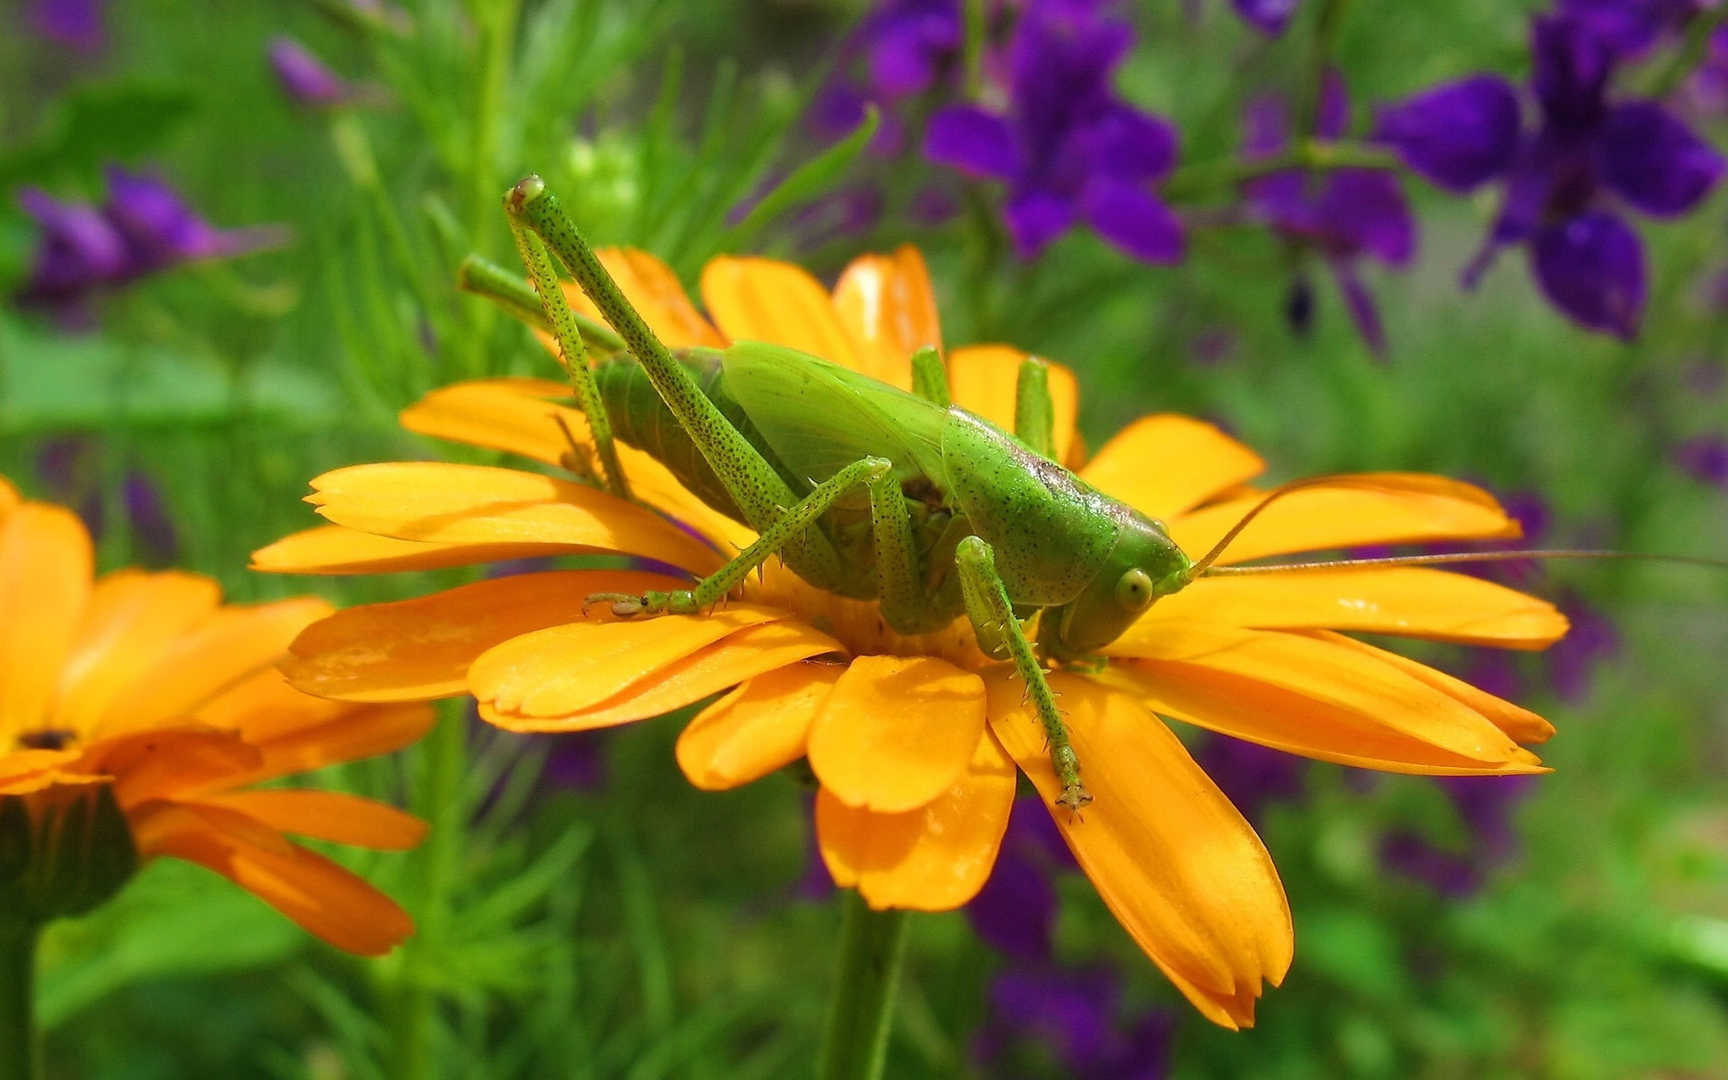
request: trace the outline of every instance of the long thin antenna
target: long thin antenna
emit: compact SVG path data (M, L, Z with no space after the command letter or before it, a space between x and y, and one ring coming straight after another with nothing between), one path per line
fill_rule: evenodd
M1654 554L1605 550L1559 549L1522 549L1478 552L1445 553L1303 562L1241 567L1206 567L1197 575L1209 577L1242 576L1324 570L1421 566L1537 559L1607 559L1660 562L1728 569L1728 560L1696 556Z

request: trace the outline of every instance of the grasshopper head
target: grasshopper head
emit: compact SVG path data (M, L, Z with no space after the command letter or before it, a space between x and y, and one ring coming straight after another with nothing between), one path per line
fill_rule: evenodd
M1191 561L1167 534L1163 525L1129 509L1120 524L1117 542L1095 576L1073 601L1045 613L1039 638L1047 653L1058 659L1072 659L1091 654L1117 638L1159 598L1178 591L1188 583Z

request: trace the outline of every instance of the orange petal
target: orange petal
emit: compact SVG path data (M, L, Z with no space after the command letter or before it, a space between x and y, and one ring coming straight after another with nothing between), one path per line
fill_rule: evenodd
M350 575L437 569L491 562L568 554L570 547L564 544L529 543L442 544L397 539L328 524L292 534L252 553L251 569L263 572Z
M864 374L904 390L912 389L910 358L913 352L928 345L941 349L942 342L938 312L926 265L917 249L905 244L891 254L867 254L854 259L839 276L831 300L840 322L858 344Z
M522 732L587 730L656 717L694 703L751 678L813 656L841 650L839 642L800 622L790 619L747 627L656 672L652 678L640 679L615 696L589 708L565 715L541 717L507 713L484 701L478 706L481 718L504 729Z
M702 790L723 790L743 785L803 757L811 723L845 668L840 665L814 662L791 664L753 678L702 711L685 727L676 744L676 758L690 784Z
M1106 904L1137 943L1206 1017L1226 1027L1250 1026L1263 979L1277 986L1292 962L1293 938L1290 911L1273 863L1252 828L1196 764L1179 741L1164 725L1125 695L1112 692L1084 678L1059 673L1052 676L1093 803L1082 813L1052 815L1080 864ZM1021 702L1021 685L1000 670L989 679L991 727L1050 806L1061 793L1036 715Z
M1369 655L1305 635L1186 623L1168 625L1163 634L1130 644L1138 660L1111 663L1108 677L1134 689L1156 711L1233 736L1318 759L1390 771L1437 774L1520 773L1542 771L1536 759L1468 705Z
M93 734L108 708L136 694L138 679L172 648L177 638L211 617L221 598L218 584L210 578L179 572L152 573L128 569L108 574L95 583L81 628L62 668L55 711L55 724L69 730Z
M570 397L569 387L536 379L504 378L461 383L434 391L400 414L402 425L420 433L522 454L555 465L563 465L572 437L580 447L592 447L592 438L585 417L578 409L546 399ZM616 448L633 496L692 526L717 543L742 548L755 539L755 533L703 503L684 488L664 465L642 451L620 444Z
M241 813L269 827L287 833L378 850L407 850L417 845L425 836L426 824L410 814L378 802L342 792L281 788L208 795L195 800L198 805L213 806Z
M308 497L322 516L340 525L401 539L445 543L530 543L563 545L567 550L617 552L650 558L701 574L722 564L716 552L655 513L587 486L514 470L433 462L408 462L353 466L329 472L311 481L315 493Z
M93 555L87 531L76 515L61 507L25 502L13 509L0 524L0 747L12 747L15 734L40 728L63 664L84 615L93 571Z
M546 399L568 399L572 389L566 384L539 379L512 377L461 382L435 389L399 413L399 421L407 430L443 439L515 453L553 465L561 465L570 447L555 418L582 418L581 411Z
M1006 432L1014 433L1018 371L1027 354L1008 345L974 345L954 349L948 357L949 382L954 403L992 422ZM1048 368L1047 379L1053 407L1055 461L1067 462L1075 447L1078 404L1078 383L1070 368L1051 362Z
M256 740L263 759L257 771L231 778L225 786L231 788L393 752L418 741L432 726L437 716L431 707L419 704L359 707L346 712L334 720L317 726L296 728L270 738Z
M825 788L819 792L816 807L818 842L825 864L838 885L857 888L872 909L952 910L972 900L988 878L1006 830L1016 787L1014 766L993 735L986 731L981 733L965 770L940 796L911 812L887 814L847 805Z
M598 257L634 307L664 344L671 348L694 346L724 347L725 341L694 308L675 273L655 256L636 249L603 248L597 252ZM604 321L598 310L575 283L565 282L564 290L572 308L597 321ZM550 335L539 335L551 350Z
M254 775L264 761L262 751L232 733L188 727L140 732L111 739L91 748L86 764L115 776L115 795L123 807L130 809L142 803L181 792L234 786L239 779Z
M78 747L58 750L38 749L16 749L0 753L0 796L27 794L61 781L63 775L62 767L71 765L83 755Z
M666 667L743 628L788 617L785 610L739 603L706 615L667 615L635 621L573 622L523 634L491 648L474 661L468 672L468 685L475 698L500 713L530 718L563 716L597 705Z
M1167 520L1263 472L1264 464L1259 456L1209 423L1176 414L1160 414L1140 418L1111 438L1081 472L1082 478L1105 493L1131 505L1151 518Z
M0 522L4 521L6 515L22 501L16 489L4 476L0 476Z
M765 258L720 256L710 260L701 273L699 292L723 334L732 342L751 340L787 346L857 371L865 368L863 349L841 322L828 295L817 280L798 266Z
M1321 630L1313 633L1320 639L1362 652L1389 664L1480 713L1514 740L1522 744L1537 744L1547 741L1555 732L1554 726L1543 717L1429 666L1394 652L1377 648L1344 635Z
M128 700L124 708L109 710L98 731L106 736L158 726L174 718L191 716L206 702L276 661L301 629L332 610L322 598L304 597L265 604L221 607L193 631L179 636L134 685L148 687L148 693Z
M1517 537L1520 528L1485 491L1466 484L1426 474L1377 473L1338 478L1338 486L1314 487L1282 496L1245 528L1218 561L1225 565L1271 555L1322 549L1435 540ZM1256 494L1208 506L1170 521L1170 534L1184 550L1196 558L1207 551L1263 498Z
M1522 649L1543 649L1565 633L1568 621L1550 603L1470 575L1415 568L1383 568L1290 573L1257 577L1224 577L1201 579L1180 592L1162 599L1123 636L1131 641L1159 634L1168 622L1201 622L1262 629L1326 628L1390 634ZM1123 650L1134 655L1132 643Z
M685 587L686 581L646 572L588 570L525 574L490 580L403 601L352 607L308 627L294 640L282 669L297 689L324 697L371 702L424 700L464 693L470 665L485 651L520 635L583 618L586 597L595 592L639 593ZM602 603L589 612L596 621L608 614Z
M362 955L382 955L413 932L412 921L395 903L354 874L327 859L291 844L269 845L258 842L234 814L210 808L165 807L135 825L141 855L177 857L203 865L240 885L310 932L340 948Z
M271 667L256 672L238 681L199 705L189 716L190 720L213 729L238 732L249 741L256 742L329 722L357 709L353 703L327 700L295 690L278 669Z
M900 813L922 807L946 791L967 767L984 728L985 694L981 679L935 657L866 656L855 659L835 685L811 727L807 752L810 764L825 789L844 804L884 813Z

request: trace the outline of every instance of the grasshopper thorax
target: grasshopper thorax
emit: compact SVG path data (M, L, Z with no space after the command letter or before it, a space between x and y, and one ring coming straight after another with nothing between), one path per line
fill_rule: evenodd
M1176 592L1190 582L1191 560L1170 538L1163 525L1124 506L1115 544L1095 575L1072 601L1044 612L1041 622L1040 645L1054 659L1076 659L1092 654L1124 633L1158 598Z

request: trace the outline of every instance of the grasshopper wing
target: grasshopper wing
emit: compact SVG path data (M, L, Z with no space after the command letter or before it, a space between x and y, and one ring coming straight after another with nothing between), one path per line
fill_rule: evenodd
M935 404L816 357L789 348L757 342L743 342L725 351L722 362L725 392L739 404L786 468L806 479L819 483L860 458L873 456L890 458L902 483L921 475L939 483L944 474L940 445L946 411Z

